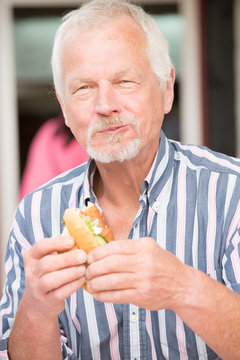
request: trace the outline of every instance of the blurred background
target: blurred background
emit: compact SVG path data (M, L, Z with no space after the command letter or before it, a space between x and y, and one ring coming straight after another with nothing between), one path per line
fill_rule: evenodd
M168 137L186 142L205 145L232 156L240 156L240 44L240 0L144 0L139 2L155 19L169 42L171 56L176 69L175 99L173 109L164 121L164 129ZM51 50L55 32L61 21L61 17L68 11L81 5L81 1L69 0L0 0L0 7L0 265L0 291L4 280L4 255L10 227L13 215L20 198L19 187L26 165L30 145L36 133L47 120L56 116L61 112L54 92L50 64ZM38 167L42 166L40 161Z

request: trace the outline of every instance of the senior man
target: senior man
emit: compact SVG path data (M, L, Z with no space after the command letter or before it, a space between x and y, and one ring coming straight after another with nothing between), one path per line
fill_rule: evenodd
M78 141L91 156L87 163L63 174L26 197L17 210L9 240L6 257L7 279L1 303L0 333L1 337L0 358L14 360L105 359L171 359L240 359L240 249L239 232L240 210L240 161L198 146L191 146L168 140L161 130L164 115L171 110L174 94L174 69L169 58L167 44L156 24L141 8L121 0L93 0L66 16L56 35L52 58L53 72L56 91L66 122ZM61 238L63 211L69 207L82 207L90 201L98 205L114 235L116 241L93 250L89 255L81 250L61 253L74 245L71 237ZM92 295L80 288L86 280Z

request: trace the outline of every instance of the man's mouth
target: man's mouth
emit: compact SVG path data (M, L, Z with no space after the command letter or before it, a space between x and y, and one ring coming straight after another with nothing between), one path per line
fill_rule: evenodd
M102 129L96 132L99 134L108 134L117 133L122 131L126 129L127 129L128 125L111 125L113 126L109 126Z

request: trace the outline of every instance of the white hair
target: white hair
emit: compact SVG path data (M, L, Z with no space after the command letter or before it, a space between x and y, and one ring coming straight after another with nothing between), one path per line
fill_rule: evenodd
M141 26L146 36L147 42L147 54L153 70L159 81L160 86L163 91L166 87L166 83L169 78L171 72L172 64L169 54L168 43L153 18L149 15L139 6L130 3L126 0L93 0L84 4L79 8L70 12L63 17L63 21L56 33L52 54L52 69L55 88L61 98L63 95L62 72L61 66L62 56L62 48L66 35L70 35L74 28L81 27L87 29L101 27L104 21L110 21L118 16L126 15L130 17Z

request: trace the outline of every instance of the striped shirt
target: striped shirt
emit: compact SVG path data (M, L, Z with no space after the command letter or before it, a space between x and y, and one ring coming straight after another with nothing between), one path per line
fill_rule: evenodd
M240 161L199 146L185 145L178 142L168 140L162 131L160 145L153 164L141 188L140 206L129 235L129 239L147 236L154 238L161 247L173 253L183 262L202 271L234 291L240 294L240 236L239 232L240 214ZM115 304L98 302L88 293L80 289L66 300L65 309L59 316L63 359L79 360L98 359L106 360L111 359L141 360L160 359L180 360L191 359L220 359L172 310L149 311L131 304ZM56 236L62 232L62 219L64 211L67 207L83 207L86 201L97 202L91 186L96 163L89 159L88 163L64 173L26 197L17 209L10 235L6 256L6 266L7 278L0 306L0 360L7 359L7 342L17 308L24 290L23 253L38 240L44 237Z

